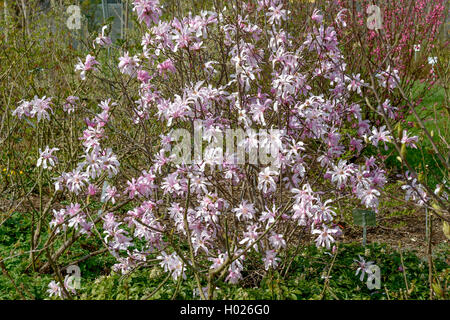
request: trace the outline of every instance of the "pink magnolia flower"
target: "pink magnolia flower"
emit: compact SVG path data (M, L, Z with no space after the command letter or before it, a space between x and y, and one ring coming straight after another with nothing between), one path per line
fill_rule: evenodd
M367 262L359 255L358 254L359 260L354 259L354 260L358 265L355 275L358 275L359 272L361 272L360 279L360 281L363 281L365 274L365 273L369 271L369 267L375 263L371 261Z
M75 96L69 96L66 98L66 102L63 106L63 110L69 114L75 111L76 103L80 100L79 97Z
M78 194L88 181L88 175L85 173L80 171L80 169L76 169L71 172L72 173L67 173L67 178L66 182L68 189L76 194Z
M22 100L20 104L12 113L13 116L17 116L20 120L21 119L25 116L29 117L31 116L31 112L33 108L33 103L28 101Z
M382 108L383 108L388 117L392 119L395 119L395 113L397 110L397 108L392 106L390 100L388 99L386 99L384 103L380 106L379 105L377 109L382 115Z
M81 212L81 205L79 203L75 203L75 204L72 203L66 207L66 213L70 216L75 216L79 213Z
M336 228L329 228L325 225L323 225L322 230L314 229L312 230L312 234L319 234L319 236L315 239L317 247L321 247L319 246L325 247L330 250L330 245L335 242L335 240L332 235L339 233L339 230Z
M165 76L167 72L170 72L175 73L176 71L176 69L171 59L168 59L158 65L157 68L158 70L160 75L164 75Z
M106 36L105 35L105 30L106 30L108 26L106 25L102 27L102 29L101 33L94 41L94 49L95 47L95 43L103 47L107 47L111 46L112 42L110 37Z
M368 208L376 208L378 205L378 197L380 196L380 192L377 190L373 188L370 188L366 189L359 189L357 193L363 204Z
M140 81L144 83L146 83L152 78L147 71L143 70L139 70L137 74L137 79Z
M112 204L115 204L116 200L115 198L120 196L120 194L118 192L116 187L108 185L104 193L103 195L102 193L101 200L102 202L106 202L111 201Z
M253 219L255 214L255 210L253 204L248 202L247 200L243 200L241 203L238 208L234 208L232 211L235 213L238 220L241 220L241 217L246 220L251 219Z
M92 184L89 184L87 190L87 195L92 196L94 196L98 191L96 186Z
M80 168L85 168L85 173L90 177L94 179L100 176L102 171L102 163L98 154L97 150L93 150L93 151L89 153L85 153L83 156L86 160L78 164Z
M111 148L107 148L107 149L103 151L99 159L100 162L101 160L102 169L108 173L108 177L112 178L111 177L118 174L119 170L120 163L117 158L117 157L113 152Z
M118 66L120 70L123 74L133 75L136 71L139 66L140 60L136 55L132 57L129 56L128 52L126 52L123 57L119 57L119 62Z
M86 73L91 70L95 70L93 71L99 70L93 66L98 65L99 65L99 62L95 60L95 57L88 54L86 57L84 64L80 58L78 58L79 62L75 67L75 71L80 71L80 76L82 80L86 80Z
M396 88L398 83L400 82L399 73L400 72L396 69L392 68L389 65L386 71L381 72L377 74L376 75L381 86L385 88L392 89Z
M405 130L403 130L403 132L401 142L403 144L405 144L410 147L418 149L416 148L418 147L414 144L418 142L418 136L409 137L408 134L409 133Z
M345 12L349 10L346 9L341 9L343 10L339 11L336 17L335 21L343 27L345 28L347 25L346 21L345 20Z
M353 75L353 77L348 79L349 83L350 84L346 88L350 91L355 91L359 94L361 95L361 88L365 81L360 78L360 74L355 75L357 76Z
M406 201L411 200L416 202L419 206L423 206L426 202L428 200L428 196L424 186L418 182L416 178L413 178L409 171L406 172L407 180L407 184L403 185L401 188L406 191L405 195L405 199Z
M320 15L320 10L316 9L313 12L313 13L311 17L312 20L317 22L317 23L321 24L323 19L323 15Z
M218 268L226 261L227 255L223 253L220 253L220 250L219 253L217 257L216 258L214 257L207 259L212 262L212 266L211 264L210 269L216 269Z
M319 198L317 205L312 206L312 208L315 212L315 217L320 219L320 221L329 222L333 220L333 216L337 215L336 214L331 206L328 206L329 203L333 203L332 202L331 198L322 203Z
M225 281L230 282L228 283L234 284L238 283L241 278L242 280L241 270L235 267L230 267L228 276L226 277Z
M50 297L55 296L61 298L62 298L64 293L62 287L61 287L59 282L57 282L54 280L53 280L49 283L47 293L48 293Z
M261 260L263 260L265 268L265 270L270 270L268 269L273 268L275 269L278 265L279 261L281 261L281 259L277 257L276 256L276 251L274 250L268 250L265 252L266 256Z
M50 227L55 228L57 228L56 233L59 233L60 231L60 226L63 225L63 229L64 231L66 228L67 227L62 224L64 224L66 216L66 210L64 209L57 210L53 209L53 218L51 222L49 223Z
M340 187L346 184L347 180L354 173L353 169L351 165L347 165L347 161L341 159L336 167L336 165L331 165L333 166L333 170L328 170L327 173L331 174L331 181L337 183L338 187Z
M375 126L372 130L372 136L369 137L369 139L372 143L374 146L378 146L378 143L381 142L390 142L392 138L389 131L384 129L386 129L386 126L382 126L382 127L378 129Z
M245 246L249 246L251 245L257 252L258 250L258 244L256 241L258 238L260 234L257 230L260 227L256 224L254 225L250 225L247 227L247 231L243 233L243 239L238 243L243 244L247 245Z
M269 8L269 13L268 11L267 15L269 18L268 22L271 24L280 24L282 20L286 20L288 15L290 11L283 9L283 4L279 4L278 6L272 5Z
M275 205L274 203L271 210L266 205L265 210L266 211L262 212L262 213L259 220L262 222L263 222L267 221L267 225L270 225L274 223L276 219L278 214L278 210Z
M161 185L162 190L164 190L164 193L175 193L181 190L181 188L180 181L178 177L178 173L174 172L166 177Z
M259 173L258 178L258 189L264 191L262 192L267 193L275 191L277 187L274 177L278 175L278 172L270 170L270 167L266 167L264 170Z
M50 119L47 110L52 110L50 106L50 104L51 98L46 98L45 96L41 98L40 99L36 97L33 101L33 108L31 112L32 116L36 115L38 122L43 118L45 118L48 120Z
M286 242L284 239L284 238L283 234L280 234L273 232L269 238L269 242L272 246L273 247L278 250L278 249L286 247Z
M162 13L160 7L159 0L134 0L133 5L133 11L136 11L139 21L142 22L142 21L146 23L147 27L151 27L151 22L157 24L160 16Z
M161 260L160 264L166 272L172 272L172 276L174 280L177 280L179 276L182 276L184 280L185 278L186 280L185 268L184 264L181 259L180 259L176 253L172 253L171 255L167 255L164 251L162 251L160 256L156 258Z
M42 164L42 168L45 169L49 168L50 169L55 166L55 165L58 161L57 157L51 153L60 150L57 148L52 148L50 149L47 145L44 151L43 151L39 148L40 157L38 159L37 163L37 167L40 167Z

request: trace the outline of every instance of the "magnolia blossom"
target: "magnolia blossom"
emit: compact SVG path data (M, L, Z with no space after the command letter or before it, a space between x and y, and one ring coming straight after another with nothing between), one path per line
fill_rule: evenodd
M265 193L272 192L276 190L277 186L275 182L275 180L273 176L277 176L278 172L270 170L270 167L266 167L264 170L259 173L258 178L258 189L263 191Z
M13 116L17 116L20 120L21 119L25 116L29 117L31 116L31 112L33 108L33 103L28 101L23 100L19 102L21 103L20 104L12 113Z
M53 218L49 225L53 228L57 228L56 233L58 233L60 232L60 228L58 228L62 225L62 229L65 230L66 230L66 226L64 224L66 216L66 210L64 209L57 210L53 209Z
M139 65L140 61L140 60L136 55L132 57L129 56L128 52L126 52L123 57L119 57L119 62L118 66L120 70L123 74L133 75L136 71Z
M43 151L39 148L40 157L38 159L37 163L37 167L40 167L42 164L43 169L47 169L48 168L50 169L55 166L55 165L58 161L57 157L54 155L52 155L52 153L59 150L58 148L51 148L50 150L49 146L46 146L45 150Z
M261 233L256 230L260 227L257 225L252 225L248 226L247 231L243 233L243 239L238 243L242 244L246 244L244 245L249 246L251 245L255 250L255 251L259 251L257 246L258 244L256 240L257 240L260 234Z
M168 272L172 272L172 279L177 280L179 276L182 276L184 280L186 277L184 264L175 252L170 255L168 255L164 252L161 252L161 256L156 257L161 260L160 264L163 268L164 270Z
M269 270L271 268L275 269L278 265L278 264L281 259L277 257L276 256L276 251L274 250L267 250L265 254L267 255L262 259L264 263L265 270Z
M118 192L116 187L107 185L105 192L102 194L101 199L102 202L106 202L111 201L112 204L115 204L116 200L116 197L119 197L120 195Z
M402 136L401 143L413 148L417 149L417 146L414 144L418 142L418 136L414 136L410 137L408 136L408 132L405 130L403 130Z
M12 112L13 116L17 116L20 119L24 117L32 117L36 117L39 123L42 118L50 120L48 110L52 112L51 106L51 102L52 98L48 98L45 96L39 99L36 95L32 101L28 101L22 100L20 105Z
M80 143L83 150L77 156L72 171L55 178L55 189L75 193L67 195L79 202L53 211L51 225L56 231L72 229L87 235L101 229L109 251L118 260L112 269L124 273L146 265L156 257L162 268L175 279L185 278L193 259L200 262L202 270L218 270L228 283L237 283L242 279L245 263L254 265L254 258L264 263L264 269L277 268L280 262L277 253L299 242L287 243L289 230L314 233L316 246L329 249L342 233L335 223L337 202L346 197L376 210L379 206L379 198L387 179L383 161L379 158L362 159L360 153L366 146L389 142L393 136L386 127L378 124L355 95L363 95L368 76L346 65L346 55L342 50L335 24L329 25L324 13L314 10L311 23L305 24L305 35L294 34L288 24L289 11L282 0L259 0L256 13L249 5L237 10L192 13L160 21L161 8L157 0L137 0L132 3L138 19L149 27L142 39L142 52L124 53L116 67L121 73L130 75L129 98L136 104L124 110L125 104L116 105L106 98L99 105L101 110L84 120ZM138 170L120 174L119 154L126 157L127 147L107 140L123 122L118 116L128 110L133 123L144 129L151 124L152 117L161 122L164 132L149 146L142 146L151 153L135 163ZM197 120L203 124L197 138L202 150L193 163L189 161L179 162L178 141L171 135L179 128L189 129L182 136L191 143L190 128L195 135ZM221 142L225 132L236 128L247 130L246 136L235 143L251 156L259 153L260 158L250 164L236 163L237 154ZM49 104L44 103L37 109L35 100L29 103L23 100L14 112L19 117L46 116ZM392 91L400 79L397 69L389 67L376 75L380 85ZM398 120L398 110L387 99L377 110L392 120ZM223 39L227 47L220 63L208 60L216 56L215 39ZM150 141L150 136L140 136L126 135L132 151L143 144L134 140ZM126 197L132 207L125 212L115 212L119 196ZM78 66L82 77L97 64L92 57ZM92 199L103 201L102 211L82 205ZM418 140L403 133L402 143L414 147ZM182 73L183 58L188 59L188 69L203 68L194 73ZM105 26L94 44L106 45ZM96 187L106 175L111 186L105 183L101 195ZM421 195L405 187L407 196L414 200ZM335 21L346 27L342 10ZM193 254L179 256L189 243ZM170 73L174 73L173 82L159 81ZM66 108L71 111L77 102L74 98ZM102 228L85 219L92 216ZM269 152L275 160L266 165ZM345 160L358 157L354 164ZM262 19L253 19L253 12ZM59 290L53 285L54 295ZM114 153L111 145L119 149ZM410 181L418 188L417 181Z
M377 74L376 75L381 86L385 88L392 89L396 88L398 83L400 82L399 73L397 69L391 68L389 65L386 71L381 72Z
M386 129L386 126L382 126L382 127L378 129L379 128L374 127L372 131L372 136L370 136L369 141L371 141L374 146L378 146L378 143L381 142L390 142L392 138L389 131L384 129Z
M138 70L137 77L138 80L144 83L148 83L148 81L152 78L148 72L144 70Z
M355 262L359 265L356 271L355 275L358 275L359 272L361 272L360 279L360 281L363 281L365 274L365 273L369 271L370 266L374 264L375 263L371 261L367 262L359 255L358 254L359 260L354 259Z
M388 99L386 99L384 103L380 106L380 104L377 108L381 115L383 115L382 108L389 118L394 119L395 119L395 112L397 109L397 108L392 106L390 100Z
M49 283L47 293L48 293L50 297L55 296L61 298L63 297L64 293L63 289L62 288L59 283L54 280L53 280Z
M345 12L349 11L346 9L341 9L343 10L339 11L335 19L336 23L341 24L344 29L347 25L346 21L345 20Z
M242 276L240 268L232 267L229 269L229 273L228 275L225 279L225 281L227 281L232 284L234 284L238 283L241 278L242 280Z
M100 156L99 161L101 161L102 166L102 170L106 171L108 173L108 177L112 178L110 177L117 175L119 171L120 162L118 161L117 157L113 152L111 148L106 148L108 149L104 150Z
M262 212L259 220L262 222L268 221L267 222L268 227L270 224L274 223L276 219L278 214L278 210L274 204L272 207L272 209L270 209L266 206L265 208L266 210Z
M373 188L370 188L366 189L359 189L358 193L360 194L360 198L363 204L368 208L376 208L378 205L378 197L380 196L380 192L377 190Z
M36 116L38 123L42 118L46 118L48 120L50 119L47 110L53 111L52 110L50 106L51 102L51 98L46 98L45 96L41 98L39 98L35 96L32 102L33 106L33 108L30 113L32 117Z
M144 21L149 28L152 22L156 24L158 21L161 14L160 3L159 5L159 0L134 0L133 5L133 11L136 11L138 18L140 22Z
M321 22L322 24L323 16L324 15L320 15L320 10L316 9L313 12L313 13L311 17L312 20L315 21L320 24Z
M426 192L425 188L422 184L418 183L417 179L412 177L408 171L406 174L408 181L409 182L401 187L406 192L405 195L405 199L406 201L411 200L416 201L418 205L423 206L428 199L428 196Z
M92 196L96 195L98 191L96 186L92 184L89 184L87 190L87 195Z
M360 74L355 75L357 76L353 75L353 78L349 78L349 84L346 88L350 91L355 91L359 94L361 95L361 88L364 84L364 79L363 81L360 77Z
M95 57L88 54L85 59L85 60L84 64L80 58L78 58L79 62L75 67L75 71L80 71L80 76L82 80L86 80L86 73L91 70L99 70L93 66L98 65L99 65L99 62L95 60Z
M327 173L331 174L331 181L336 183L339 187L344 185L347 181L347 180L353 173L354 172L351 166L346 164L347 160L340 160L337 166L335 165L331 165L333 166L333 170L329 170Z
M88 175L85 173L80 171L80 169L76 169L72 171L73 172L67 174L66 182L67 184L68 189L76 194L78 194L88 181Z
M273 247L278 250L278 249L286 247L286 242L284 239L284 238L283 234L278 234L274 232L271 233L273 234L269 237L269 241L272 246Z
M286 20L288 15L290 11L283 9L283 4L280 4L277 6L274 5L269 7L269 13L268 11L267 15L269 18L268 22L271 24L280 24L282 20Z
M69 96L66 98L66 102L63 106L63 110L69 114L75 111L76 103L80 100L79 97L75 96Z
M241 220L241 217L246 220L251 219L253 219L255 214L255 210L253 204L248 202L247 200L244 200L239 206L238 208L234 208L232 211L235 213L238 220Z
M85 173L90 177L94 179L100 176L102 171L102 161L101 161L99 156L97 150L93 150L93 151L89 153L85 153L83 156L86 160L78 164L80 168L85 168Z
M109 27L106 25L102 27L102 29L101 33L94 41L94 42L103 47L107 47L111 46L112 42L110 37L106 36L105 35L105 30ZM95 45L94 43L94 47L95 49Z
M437 57L428 57L428 63L433 66L435 65L438 61Z
M165 72L170 72L175 73L176 71L176 69L172 61L173 60L168 59L166 60L157 66L157 68L159 72L160 75L164 75L167 73Z
M316 229L312 230L312 234L319 234L315 241L316 241L317 246L320 246L325 247L330 250L330 245L335 242L335 240L332 235L338 234L340 229L336 228L329 228L325 225L323 225L323 229L321 230Z

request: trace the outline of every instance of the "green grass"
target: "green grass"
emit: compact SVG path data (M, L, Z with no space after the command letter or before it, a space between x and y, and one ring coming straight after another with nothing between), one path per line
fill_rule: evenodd
M450 123L448 114L442 106L445 102L445 88L438 86L433 88L423 96L419 97L423 100L417 110L419 115L424 121L425 126L428 131L436 133L439 129L448 142L450 139L450 132L449 127ZM423 91L424 85L417 85L413 90L413 96L418 99L419 93ZM427 139L423 139L423 147L431 147L430 143ZM410 133L419 134L421 130L417 128L412 128ZM410 115L406 120L409 121L416 122L414 115Z
M364 248L358 243L340 245L336 259L330 272L329 286L324 292L324 299L429 299L428 270L427 261L421 258L414 252L403 252L405 272L410 292L406 295L406 286L399 252L384 244L373 243ZM262 277L255 276L254 269L262 269L261 265L251 266L242 273L244 278L242 282L236 285L220 283L215 294L215 299L319 299L324 288L324 274L329 270L333 257L311 244L301 249L295 257L287 274L282 276L277 271L267 273ZM79 264L81 271L81 287L76 299L141 299L154 291L167 276L158 266L138 270L125 276L110 271L115 259L107 254L92 257ZM3 263L19 288L25 287L25 296L40 299L49 299L46 292L49 281L57 279L53 274L40 274L31 270L25 271L28 261L29 240L27 234L30 224L25 216L16 212L0 227L0 256L7 259ZM187 279L182 281L177 291L177 283L170 278L151 299L198 299L193 293L195 285L192 275L188 273ZM367 261L373 261L381 268L381 290L369 290L365 283L367 275L363 282L355 274L357 266L353 259L358 259L359 254ZM70 250L70 254L64 255L58 261L60 266L67 266L74 257L82 256L102 245L97 240L85 239L76 243ZM444 261L449 252L448 246L443 245L435 250L434 262L437 278L450 280L448 264ZM0 278L0 299L20 299L20 295L6 276L2 274Z

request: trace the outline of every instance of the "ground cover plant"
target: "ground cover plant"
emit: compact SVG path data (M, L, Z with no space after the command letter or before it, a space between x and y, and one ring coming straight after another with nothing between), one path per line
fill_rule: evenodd
M74 4L79 12L91 12L101 1L59 1L3 2L1 67L0 182L0 299L448 299L449 177L448 43L442 39L448 9L444 1L286 1L282 0L214 1L137 0L124 2L124 27L121 39L111 40L112 18L89 25L90 15L83 16L84 29L71 30L67 8Z

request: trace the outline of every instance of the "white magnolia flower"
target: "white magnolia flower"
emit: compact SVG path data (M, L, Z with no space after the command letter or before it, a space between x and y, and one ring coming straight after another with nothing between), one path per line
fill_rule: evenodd
M437 62L437 57L428 57L428 63L432 65L433 67Z
M100 33L96 39L95 38L93 45L95 49L95 43L96 43L101 46L106 47L112 46L111 45L112 43L111 38L105 35L105 31L108 27L108 25L106 25L102 27L101 35Z
M366 262L359 254L359 260L354 259L354 261L358 263L359 266L356 271L355 275L358 275L359 272L361 272L360 279L360 281L363 281L365 273L367 273L369 270L370 266L374 264L374 263L375 262L371 261Z
M40 157L38 158L36 166L38 167L42 166L44 170L45 169L49 168L50 169L55 166L55 165L58 161L57 157L51 153L60 150L57 148L52 148L50 149L47 145L44 151L42 151L40 147L39 149Z

